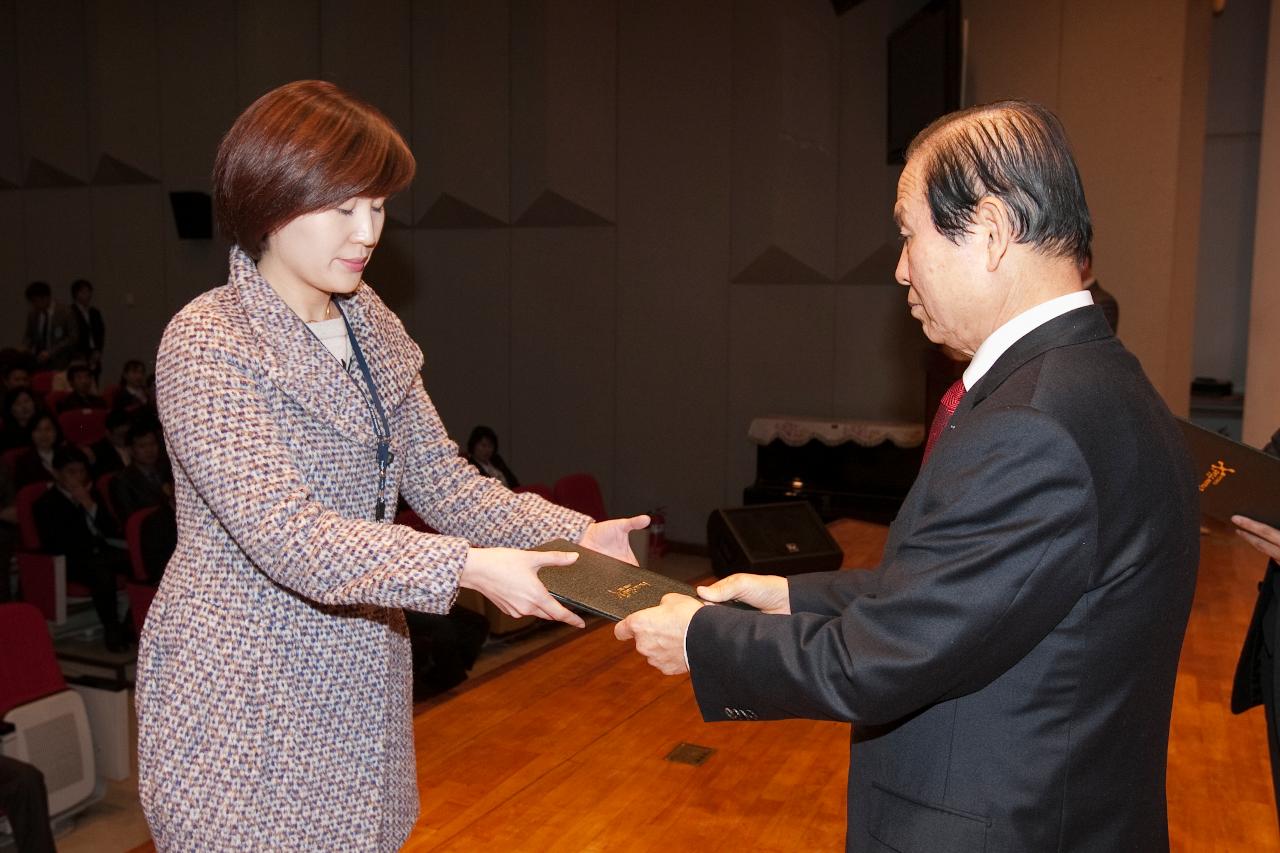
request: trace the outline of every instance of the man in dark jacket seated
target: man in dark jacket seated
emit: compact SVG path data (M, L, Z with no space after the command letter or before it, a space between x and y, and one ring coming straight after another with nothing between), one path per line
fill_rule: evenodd
M65 556L67 580L89 586L95 608L103 625L105 645L109 651L117 652L126 650L126 628L117 616L116 597L116 574L128 575L129 568L127 552L120 545L120 531L113 518L95 497L90 482L88 463L81 451L66 445L54 452L54 485L34 503L33 510L42 546L47 553Z
M138 511L152 507L159 509L144 521L140 532L143 562L150 581L157 584L176 545L176 521L174 506L172 478L163 456L158 424L154 419L143 417L134 421L128 431L128 464L112 478L110 486L112 505L122 526L127 525L130 517Z
M60 414L66 412L87 409L108 409L105 399L96 393L93 374L90 368L86 364L80 363L71 365L67 370L67 380L72 390L68 395L58 402L56 411Z

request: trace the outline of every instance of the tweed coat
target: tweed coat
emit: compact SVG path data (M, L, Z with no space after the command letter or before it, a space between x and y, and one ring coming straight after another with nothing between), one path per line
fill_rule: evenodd
M267 284L245 252L232 249L228 284L200 295L176 315L164 333L157 362L158 403L175 472L178 542L146 621L138 662L139 793L159 850L395 850L406 839L418 812L411 716L411 659L402 607L443 614L453 604L468 545L525 547L559 536L579 540L591 519L526 494L516 496L459 457L421 383L422 354L394 315L366 284L340 303L364 352L393 430L388 505L394 507L398 491L430 525L450 535L429 535L373 519L377 485L376 436L360 370L346 371Z

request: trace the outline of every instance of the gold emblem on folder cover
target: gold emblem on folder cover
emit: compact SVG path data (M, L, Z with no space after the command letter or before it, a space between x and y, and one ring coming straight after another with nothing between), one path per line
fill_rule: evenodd
M1210 487L1218 485L1224 481L1228 474L1232 474L1236 473L1236 469L1227 467L1224 461L1219 459L1209 467L1204 479L1199 486L1199 491L1203 493Z
M639 592L650 585L647 581L639 581L625 584L616 588L608 590L610 593L619 599L624 600Z

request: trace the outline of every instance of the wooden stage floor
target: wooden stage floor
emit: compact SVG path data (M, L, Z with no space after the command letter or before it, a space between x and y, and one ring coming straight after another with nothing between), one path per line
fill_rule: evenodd
M686 677L662 677L601 624L558 646L482 680L452 698L429 707L414 719L422 810L406 851L802 851L843 849L848 726L805 721L706 724L701 721ZM1179 671L1170 746L1168 791L1172 847L1182 851L1280 851L1261 708L1235 718L1228 710L1231 677L1265 560L1222 526L1202 538L1201 574ZM848 566L874 563L883 542L883 527L843 521L832 529L846 550ZM682 741L716 750L700 767L674 763L665 758Z
M597 625L563 643L479 679L419 713L414 721L422 808L405 851L700 851L811 851L843 849L848 727L841 724L802 721L703 724L686 677L663 677L611 634L610 625ZM1232 717L1228 705L1232 674L1265 561L1224 527L1215 525L1203 539L1200 577L1178 675L1169 752L1168 798L1171 841L1174 851L1280 851L1262 710ZM885 528L843 521L832 529L846 551L847 566L876 562ZM715 749L701 766L674 763L664 758L681 741Z

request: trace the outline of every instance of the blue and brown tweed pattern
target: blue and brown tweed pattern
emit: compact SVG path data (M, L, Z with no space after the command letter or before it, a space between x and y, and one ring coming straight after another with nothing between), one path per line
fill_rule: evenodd
M526 547L559 536L580 539L590 519L528 495L514 495L460 459L421 383L422 355L397 318L366 284L342 303L391 419L394 460L389 473L389 507L399 491L428 524L450 535L427 535L373 519L377 484L376 439L359 370L347 373L262 279L250 257L233 248L228 284L197 297L169 323L157 359L157 395L176 480L178 543L148 617L140 648L137 685L140 796L158 850L396 850L407 836L418 812L411 716L410 654L402 608L445 613L453 603L468 545Z

